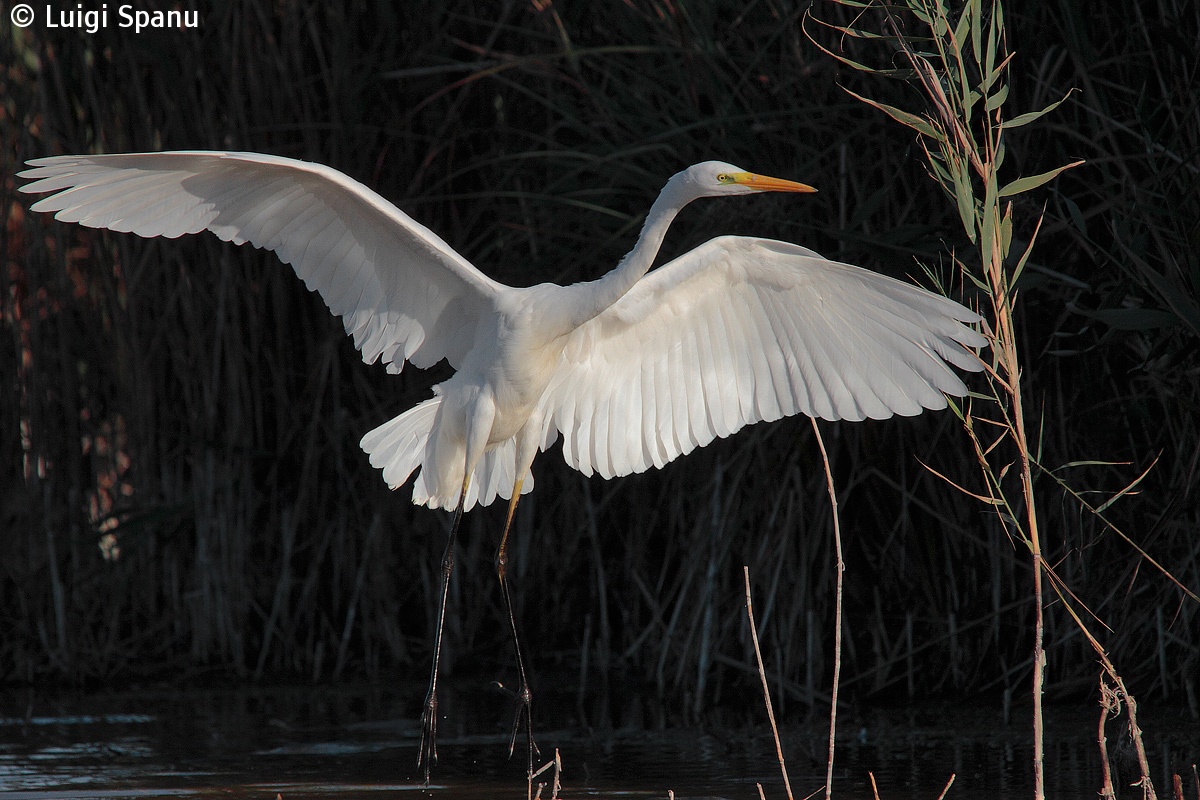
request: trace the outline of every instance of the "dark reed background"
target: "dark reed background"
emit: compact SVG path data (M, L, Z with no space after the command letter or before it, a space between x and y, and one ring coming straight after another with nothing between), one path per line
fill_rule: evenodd
M956 213L924 174L910 134L840 90L839 84L885 102L905 87L839 68L804 36L805 2L620 2L302 3L248 1L201 4L202 29L172 33L4 28L0 40L4 239L0 415L0 682L94 687L138 681L425 679L439 558L449 515L411 506L407 487L391 494L356 445L363 433L426 395L443 370L392 377L362 361L319 300L271 256L204 237L162 242L94 232L30 214L13 177L25 159L49 154L195 148L257 150L329 163L390 197L496 278L515 284L586 279L608 270L629 247L658 188L678 168L711 157L819 186L820 195L697 202L675 224L666 249L675 254L719 232L776 236L895 275L923 276L916 259L952 275L943 253L964 243ZM1016 234L1027 236L1043 202L1048 215L1020 295L1030 407L1043 457L1098 503L1154 464L1138 493L1113 504L1108 516L1189 588L1200 587L1200 355L1200 95L1200 5L1193 1L1091 4L1060 0L1009 10L1010 42L1017 55L1012 114L1080 90L1042 122L1013 133L1006 167L1016 177L1083 157L1088 163L1021 201ZM608 482L572 473L552 451L534 465L538 489L520 505L512 554L520 625L529 644L535 684L580 692L577 712L593 724L746 718L760 699L744 617L740 566L750 565L766 664L784 714L821 706L831 672L833 557L823 470L807 419L753 427L650 474ZM935 697L1027 702L1033 618L1030 559L976 503L929 474L922 463L977 489L976 458L953 415L823 426L841 496L848 559L843 697L886 702ZM1200 617L1196 604L1043 477L1039 482L1046 558L1107 627L1100 636L1138 699L1183 704L1199 715ZM468 514L448 617L446 673L483 682L514 673L492 565L503 508ZM1048 691L1052 699L1095 695L1096 657L1067 616L1047 609ZM810 33L853 57L855 44L809 22ZM835 22L844 11L816 4L814 13Z

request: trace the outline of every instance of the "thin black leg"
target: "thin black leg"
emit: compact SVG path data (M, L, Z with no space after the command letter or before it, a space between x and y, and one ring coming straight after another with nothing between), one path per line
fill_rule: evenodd
M522 719L524 719L527 744L527 780L532 781L534 758L538 751L532 732L532 716L531 712L532 694L529 684L516 623L509 583L507 579L508 558L507 553L507 542L516 506L520 496L522 481L518 480L511 497L505 525L496 557L496 570L499 581L512 636L519 674L519 684L516 694L519 703L514 720L510 743L510 758L515 748L515 744Z
M462 495L456 510L441 564L441 575L440 598L435 632L433 660L428 692L425 702L422 718L422 737L418 757L418 770L424 764L424 782L428 787L432 764L437 760L436 739L437 715L437 683L444 624L450 578L453 570L455 558L454 552L457 532L462 518L467 487L464 483Z

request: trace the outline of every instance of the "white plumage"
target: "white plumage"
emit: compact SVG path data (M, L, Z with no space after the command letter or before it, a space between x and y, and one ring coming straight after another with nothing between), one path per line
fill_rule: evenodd
M424 369L445 358L458 370L430 399L368 433L360 442L392 488L404 483L417 471L412 500L433 507L469 507L533 488L528 466L562 435L564 458L576 470L609 478L661 465L749 424L801 413L829 420L881 418L946 407L945 395L963 395L967 389L949 365L970 371L982 368L974 353L986 340L964 324L979 321L978 315L951 300L863 269L828 260L800 246L766 239L725 236L711 240L647 275L670 222L682 207L697 197L765 191L812 191L804 185L759 176L717 161L696 165L670 179L652 208L637 245L616 269L600 280L569 286L508 287L486 277L436 235L368 188L329 167L262 154L205 152L48 157L31 161L22 192L53 193L32 205L65 221L147 236L175 237L208 229L224 240L273 250L339 315L367 363L382 360L395 373L408 361Z
M958 323L978 318L955 302L885 276L825 259L805 248L773 240L727 236L713 239L649 274L611 307L571 334L545 400L551 422L543 449L562 431L564 457L571 467L608 478L657 467L752 423L802 413L829 420L879 419L946 407L945 394L962 395L966 388L945 362L971 371L979 368L979 359L961 345L980 346L983 338Z
M426 368L445 358L458 371L434 389L434 396L366 434L360 444L393 489L413 476L413 502L456 509L443 560L430 687L425 703L420 754L427 782L436 751L438 664L455 537L463 510L504 497L511 499L496 562L521 674L517 694L526 724L531 782L534 747L528 686L506 577L508 533L518 498L534 486L529 472L534 456L562 436L565 461L584 473L612 477L659 466L748 424L802 412L830 420L880 418L946 407L946 395L965 395L966 387L949 366L976 371L983 365L969 348L983 347L987 340L965 325L981 318L953 301L856 267L827 260L800 246L764 239L720 236L648 274L671 221L686 204L700 197L767 191L813 191L809 186L753 174L719 161L697 164L672 177L654 202L637 243L614 270L598 280L567 286L507 287L484 276L438 237L363 185L326 166L252 153L178 152L42 158L29 162L23 192L52 193L31 206L64 221L147 236L178 236L208 229L224 240L274 250L340 317L368 364L380 359L395 373L408 361Z

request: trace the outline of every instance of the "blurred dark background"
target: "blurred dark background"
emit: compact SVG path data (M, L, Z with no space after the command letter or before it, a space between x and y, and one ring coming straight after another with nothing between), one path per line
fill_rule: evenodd
M92 688L147 682L425 680L439 561L450 515L411 506L408 486L390 493L356 444L363 433L421 399L446 372L364 366L337 321L274 256L201 236L170 242L97 232L32 214L14 176L26 159L52 154L180 149L254 150L328 163L380 191L497 279L518 285L592 278L610 269L634 242L644 212L671 173L709 157L818 186L811 198L760 197L692 205L672 227L666 256L724 232L799 241L831 257L924 281L920 262L951 278L948 250L965 247L955 210L926 176L912 135L840 88L911 108L911 89L840 68L804 35L855 58L863 44L806 21L807 2L592 2L326 3L242 1L199 3L200 29L150 32L5 27L0 36L0 211L4 216L0 425L0 682ZM1193 591L1199 586L1200 298L1200 8L1196 2L1086 4L1057 0L1010 9L1011 117L1078 91L1041 123L1012 132L1005 166L1012 178L1082 158L1088 162L1018 203L1015 238L1028 237L1043 207L1047 216L1019 295L1029 409L1044 463L1098 504L1153 465L1139 489L1107 510L1114 523ZM750 566L767 669L786 715L824 706L832 667L833 534L820 457L807 418L755 426L651 473L607 482L574 474L552 450L534 464L538 489L520 505L511 555L518 612L537 688L548 685L578 698L569 714L592 725L734 719L757 713L760 695L745 621L741 565ZM947 697L1026 703L1031 667L1033 609L1029 552L1008 539L994 514L929 473L925 464L973 491L981 488L975 456L955 417L946 412L909 419L823 426L840 494L848 563L843 691L850 700L888 703ZM1038 481L1047 559L1098 619L1091 625L1138 699L1199 707L1200 621L1197 605L1043 475ZM515 671L492 565L504 508L468 513L450 599L445 670L452 680L512 682ZM1070 618L1052 603L1046 620L1050 698L1091 698L1098 678L1095 655ZM836 23L842 11L816 4L812 13Z

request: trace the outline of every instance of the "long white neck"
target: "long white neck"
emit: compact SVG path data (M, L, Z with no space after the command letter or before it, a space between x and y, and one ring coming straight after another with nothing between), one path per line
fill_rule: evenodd
M671 223L682 208L695 197L678 174L666 184L649 211L636 244L611 272L597 280L571 285L572 302L567 310L568 328L573 330L598 315L622 298L647 272L653 264Z

